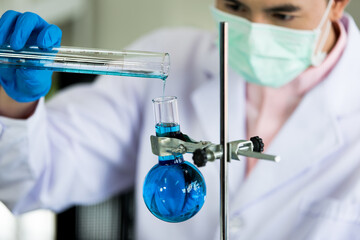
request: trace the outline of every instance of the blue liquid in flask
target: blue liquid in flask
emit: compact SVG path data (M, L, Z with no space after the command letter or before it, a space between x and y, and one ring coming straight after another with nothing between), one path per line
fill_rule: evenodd
M152 214L163 221L176 223L188 220L196 214L202 207L205 201L206 195L206 188L205 181L201 173L194 165L184 160L182 154L176 154L178 155L164 156L159 156L159 163L152 168L146 176L143 188L143 197L146 205ZM160 137L169 137L182 138L179 125L170 123L162 123L156 125L156 135Z

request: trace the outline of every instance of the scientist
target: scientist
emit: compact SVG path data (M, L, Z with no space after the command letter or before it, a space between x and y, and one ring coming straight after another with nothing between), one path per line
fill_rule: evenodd
M229 21L229 99L230 140L246 139L254 135L260 135L267 145L267 152L280 155L283 162L276 164L252 159L231 163L229 167L229 239L264 239L268 240L309 239L360 239L360 33L352 18L342 12L350 0L217 0L211 11L216 21ZM207 199L202 210L189 221L176 224L166 223L156 218L147 210L142 198L142 186L145 175L157 161L157 157L152 155L149 138L155 132L151 99L162 94L161 83L157 80L135 79L101 76L93 84L74 86L60 93L45 104L43 98L51 86L51 72L23 70L1 69L0 76L0 181L0 199L16 214L40 208L45 208L60 211L74 204L89 204L101 201L123 190L136 187L136 239L156 240L167 239L219 239L219 163L211 163L201 169L207 184ZM178 96L181 130L196 139L217 142L219 137L218 88L218 51L215 34L191 28L162 29L140 39L130 46L131 49L169 52L172 60L171 73L166 85L166 95ZM61 32L56 26L47 23L35 14L8 11L0 18L0 44L10 44L13 49L20 49L26 44L35 44L42 48L50 48L60 44Z

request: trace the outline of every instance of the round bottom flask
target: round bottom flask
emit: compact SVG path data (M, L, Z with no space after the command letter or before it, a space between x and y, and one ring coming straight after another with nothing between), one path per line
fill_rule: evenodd
M195 215L202 207L205 201L206 195L206 187L204 179L199 170L192 164L184 160L182 154L165 156L159 156L159 162L150 170L145 179L143 190L143 197L146 205L152 214L158 218L167 222L181 222L187 220ZM182 135L180 129L177 112L177 106L176 97L166 97L153 99L156 124L156 135L160 137L173 137L181 139Z

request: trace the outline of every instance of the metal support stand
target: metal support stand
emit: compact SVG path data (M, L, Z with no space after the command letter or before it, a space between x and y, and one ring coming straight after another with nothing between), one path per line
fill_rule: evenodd
M228 218L228 170L227 165L229 160L230 162L228 147L228 71L227 67L228 53L228 24L225 22L220 22L220 61L220 144L223 150L223 154L220 160L220 240L228 240L228 224L227 226Z

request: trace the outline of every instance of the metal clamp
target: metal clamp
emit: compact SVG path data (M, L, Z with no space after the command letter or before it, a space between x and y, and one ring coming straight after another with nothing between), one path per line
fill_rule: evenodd
M167 156L172 155L178 153L184 154L187 153L192 153L197 149L203 149L213 144L210 142L203 141L197 142L194 141L190 138L185 135L184 136L188 139L187 141L183 141L179 139L166 137L161 137L153 136L153 134L150 138L151 142L152 151L154 155L161 156Z
M186 141L174 138L164 137L151 136L151 145L153 154L160 156L166 156L178 154L193 153L193 158L194 162L198 167L205 166L208 161L213 161L222 157L223 153L222 146L219 144L214 144L208 141L202 141L198 142L185 135L184 134ZM255 149L254 151L254 144L258 143L259 140L262 145L262 140L257 137L255 141L253 137L250 141L248 140L240 140L229 142L228 145L229 150L231 159L236 160L241 160L240 156L250 157L259 159L268 160L276 162L280 162L280 157L278 156L266 154L261 153L263 148Z

